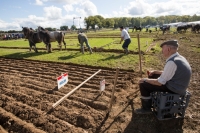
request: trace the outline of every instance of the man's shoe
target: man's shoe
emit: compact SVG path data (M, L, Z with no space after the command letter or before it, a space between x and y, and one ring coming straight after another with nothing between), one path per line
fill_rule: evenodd
M152 106L152 100L150 99L141 99L141 101L142 107L133 111L137 114L151 114L152 112L151 108Z

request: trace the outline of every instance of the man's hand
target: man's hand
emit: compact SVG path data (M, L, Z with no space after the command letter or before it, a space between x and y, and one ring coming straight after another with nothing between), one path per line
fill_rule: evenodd
M155 75L155 71L148 71L149 73L148 77L149 76L153 76L154 73Z
M149 72L149 76L151 76L155 74L160 74L161 76L162 72L163 71L152 70L154 71L149 71L148 74Z
M139 80L139 84L142 83L143 83L149 78L143 78Z
M153 85L162 86L162 84L157 81L159 80L155 79L143 78L139 80L139 85L141 83L145 83L145 82Z

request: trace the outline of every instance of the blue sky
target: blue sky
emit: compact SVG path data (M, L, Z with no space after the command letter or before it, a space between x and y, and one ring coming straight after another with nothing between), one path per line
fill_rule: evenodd
M79 28L79 25L84 28L84 18L93 15L100 15L105 18L116 17L139 17L150 16L157 17L163 15L193 15L195 14L200 15L199 4L200 6L200 0L0 0L0 29L5 31L10 30L22 30L21 26L28 27L37 28L37 26L57 28L60 28L60 26L66 25L70 27L73 25L73 20L75 25ZM81 17L81 19L73 19L75 17Z

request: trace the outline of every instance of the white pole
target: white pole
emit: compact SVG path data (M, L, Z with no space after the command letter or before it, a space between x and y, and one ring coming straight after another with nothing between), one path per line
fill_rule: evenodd
M68 97L72 94L78 89L85 83L97 74L101 71L101 69L95 73L83 82L75 88L69 92L69 93L62 97L62 98L52 105L53 108L56 108L64 99Z

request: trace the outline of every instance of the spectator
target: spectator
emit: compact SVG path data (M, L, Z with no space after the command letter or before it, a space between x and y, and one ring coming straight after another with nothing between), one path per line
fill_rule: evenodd
M191 69L190 65L186 59L177 52L179 44L176 40L171 40L163 43L159 46L162 48L162 52L164 56L166 59L166 63L163 71L153 71L149 72L149 76L148 78L144 78L139 81L139 85L141 96L141 100L142 108L138 109L135 110L135 113L140 114L146 114L151 113L151 105L152 103L150 95L151 92L158 91L174 93L182 95L185 95L187 87L188 87L191 75Z
M128 52L128 47L131 42L130 36L128 32L127 33L127 29L126 31L123 26L120 27L121 35L120 45L121 43L124 39L124 42L122 46L123 50L124 48L125 54L128 54L129 50Z

